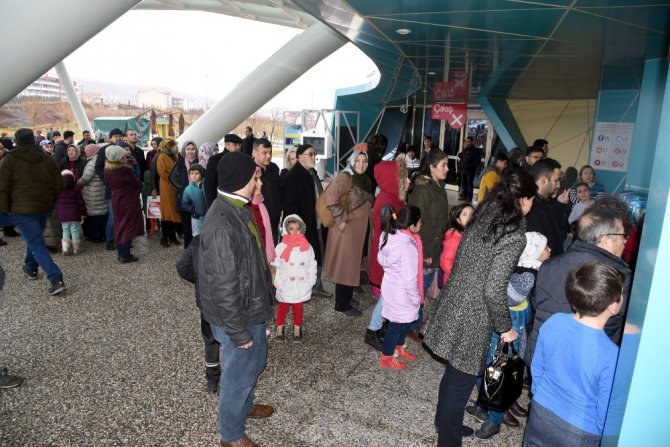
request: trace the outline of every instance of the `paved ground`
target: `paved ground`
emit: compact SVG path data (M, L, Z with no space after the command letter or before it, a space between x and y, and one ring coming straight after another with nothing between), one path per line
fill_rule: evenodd
M141 258L137 264L119 265L114 254L100 245L85 245L83 253L75 257L54 257L65 272L67 295L48 298L43 271L38 282L27 281L21 273L24 244L20 238L4 238L10 244L0 248L0 263L7 271L7 283L0 295L0 363L27 379L21 388L0 391L0 446L218 446L216 397L206 392L198 312L194 304L192 287L178 278L174 265L182 248L161 248L156 237L136 239L134 252ZM418 360L403 372L382 371L377 365L377 354L363 343L363 336L374 302L366 295L358 295L364 316L353 320L334 314L331 300L313 299L305 307L305 340L301 344L270 342L269 363L258 384L257 401L274 405L277 411L270 419L249 422L248 435L263 446L430 446L436 443L433 420L437 389L444 367L411 341L411 350L419 354ZM464 446L521 446L522 430L503 427L500 435L488 442L467 437ZM465 423L475 428L476 424L466 416Z

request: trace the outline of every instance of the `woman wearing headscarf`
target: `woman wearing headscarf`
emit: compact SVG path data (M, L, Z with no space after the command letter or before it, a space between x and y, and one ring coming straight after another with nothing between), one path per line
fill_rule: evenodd
M476 381L483 373L492 331L498 333L503 342L513 342L518 335L513 328L507 303L507 288L510 277L526 244L526 227L525 216L531 209L537 188L533 177L521 169L515 169L507 173L476 212L475 221L465 229L450 277L431 310L423 329L425 345L436 355L446 360L446 368L440 385L435 420L438 431L438 446L461 446L464 430L462 424L465 407Z
M192 240L191 213L183 207L182 202L184 191L190 182L189 175L189 170L191 165L198 164L198 151L196 143L192 141L186 141L182 146L181 153L181 157L176 160L175 167L170 173L169 179L170 183L175 190L176 210L179 214L181 218L184 241L184 248L188 248Z
M70 170L74 175L76 182L82 177L84 169L86 165L86 161L81 156L81 152L78 146L74 144L67 145L67 154L66 158L62 159L60 163L60 170Z
M114 225L114 238L120 263L130 263L140 260L130 252L133 238L144 235L144 224L141 204L138 198L142 184L131 167L126 161L126 154L123 148L115 145L110 145L105 148L106 159L104 174L105 182L110 187Z
M88 161L84 169L83 174L77 183L83 187L83 195L87 211L87 217L83 225L83 230L89 241L96 242L105 242L106 227L108 216L108 212L105 199L105 186L101 178L95 171L95 165L100 147L96 144L89 144L84 149L86 157Z
M326 191L326 205L334 217L334 223L329 230L324 262L324 272L332 278L336 286L335 310L348 316L360 316L361 312L352 305L353 289L360 285L361 260L368 256L369 240L368 236L371 224L373 196L371 182L365 173L368 165L368 157L364 151L354 151L348 160L347 167L337 175Z
M207 142L201 145L198 152L198 164L204 168L206 168L208 160L211 156L216 154L220 151L217 143Z
M169 182L169 175L178 157L177 141L170 139L166 139L161 142L158 149L156 168L156 173L159 178L161 225L161 245L168 248L170 244L179 245L180 243L176 235L177 225L182 221L176 207L176 197L175 190Z

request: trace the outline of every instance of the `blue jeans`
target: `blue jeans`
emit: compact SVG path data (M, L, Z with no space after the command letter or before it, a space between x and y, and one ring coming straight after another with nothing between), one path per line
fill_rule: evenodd
M48 213L36 214L25 214L11 213L10 216L13 223L19 230L26 243L26 255L23 268L24 272L31 272L40 267L44 270L49 281L53 281L62 278L63 274L59 267L55 264L47 248L42 234L49 216Z
M382 327L384 322L384 318L382 315L382 308L383 306L382 301L382 297L380 296L373 310L368 327L367 328L374 331L380 330Z
M241 349L234 345L222 326L210 325L215 338L222 346L222 355L223 371L220 381L219 410L219 426L221 439L228 442L238 440L245 435L246 427L246 417L253 409L255 394L254 390L257 378L264 369L267 358L267 345L266 324L262 323L248 328L254 344L248 349Z
M193 218L191 218L191 221L192 235L195 236L199 235L201 231L204 221L204 220Z
M414 323L415 322L407 323L401 323L389 322L387 331L386 331L383 344L382 354L388 356L393 355L396 347L404 345L407 332L408 332Z
M523 353L519 349L519 342L523 337L526 324L529 322L531 314L530 303L523 311L514 311L510 310L510 315L513 327L518 334L517 338L513 343L514 348L516 349L518 353ZM499 335L495 332L493 332L486 361L487 366L492 360L495 350L499 340ZM488 421L496 425L500 425L503 422L504 412L489 411L488 416Z
M110 198L107 202L108 218L106 228L106 242L114 242L114 224L113 217L112 202Z

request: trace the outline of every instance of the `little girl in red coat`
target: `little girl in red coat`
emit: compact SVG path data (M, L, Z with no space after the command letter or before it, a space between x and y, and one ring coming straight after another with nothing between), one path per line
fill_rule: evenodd
M443 249L440 258L440 266L443 273L443 284L446 283L450 275L455 259L458 247L462 238L462 235L465 229L471 222L474 212L474 207L466 202L452 208L450 212L450 221L443 240Z

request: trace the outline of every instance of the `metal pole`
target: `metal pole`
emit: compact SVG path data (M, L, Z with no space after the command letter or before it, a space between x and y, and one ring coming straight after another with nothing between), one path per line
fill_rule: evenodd
M76 119L81 131L87 130L92 132L92 128L80 99L78 96L68 72L62 60L55 67L57 73L61 84L65 92Z

